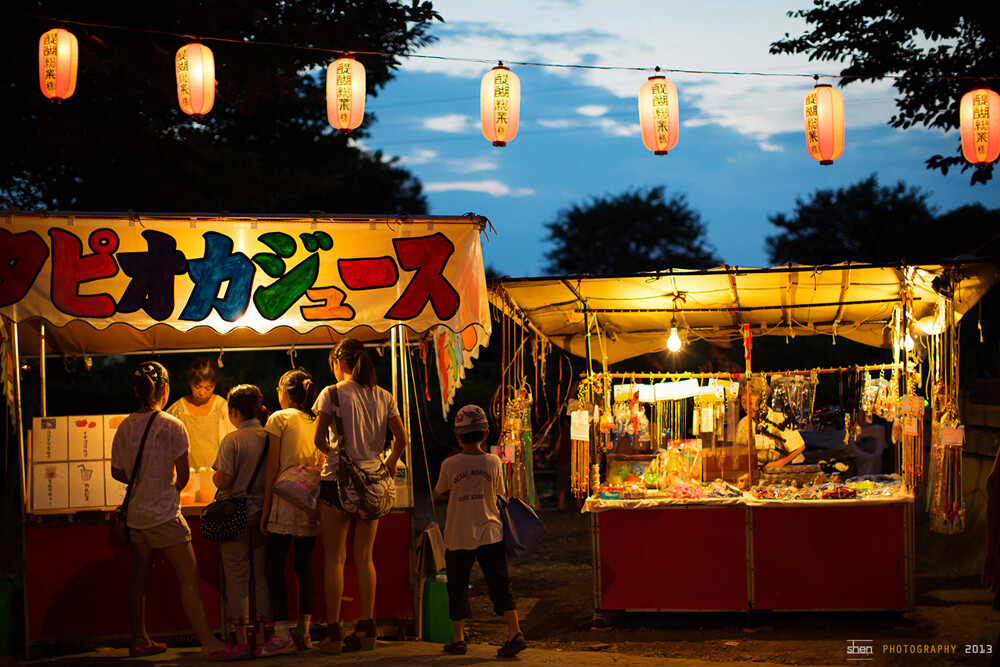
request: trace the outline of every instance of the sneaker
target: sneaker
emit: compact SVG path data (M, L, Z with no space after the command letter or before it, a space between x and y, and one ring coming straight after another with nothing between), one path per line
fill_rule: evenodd
M497 649L497 655L501 657L511 657L516 655L527 647L523 633L518 632L515 636L504 643L501 647Z
M267 642L264 646L255 651L256 657L265 657L295 653L297 650L295 643L291 637L287 635L283 636L274 634Z
M291 634L292 638L298 650L303 651L313 649L313 642L312 644L310 633L306 631L301 631L297 629L292 629Z
M442 649L445 653L462 655L467 653L467 645L465 641L460 640L445 644Z

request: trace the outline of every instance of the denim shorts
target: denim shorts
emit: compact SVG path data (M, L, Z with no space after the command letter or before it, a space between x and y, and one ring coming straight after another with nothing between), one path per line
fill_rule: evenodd
M335 508L342 511L344 511L339 498L339 488L336 480L321 480L319 495L319 501L324 504Z

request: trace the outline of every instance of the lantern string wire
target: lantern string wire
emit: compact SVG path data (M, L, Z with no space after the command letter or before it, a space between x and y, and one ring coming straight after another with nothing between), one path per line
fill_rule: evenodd
M499 61L495 58L474 58L428 54L348 50L286 43L207 36L198 36L169 31L60 19L25 12L23 16L59 24L159 35L195 41L224 43L246 46L263 46L295 49L336 55L367 56L392 58L436 60L491 65ZM659 67L596 65L506 60L507 66L515 66L602 71L664 72L679 74L726 76L781 77L795 78L857 80L873 79L871 75L764 72L725 70L706 70ZM968 75L926 75L927 80L973 80L980 81L1000 78L996 76ZM904 75L884 75L880 79L895 80L901 79Z

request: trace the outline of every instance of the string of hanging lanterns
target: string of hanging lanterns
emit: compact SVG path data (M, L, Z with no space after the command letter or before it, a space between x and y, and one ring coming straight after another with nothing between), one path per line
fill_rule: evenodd
M988 88L979 87L966 93L960 100L961 145L965 159L981 169L1000 157L1000 95ZM816 85L805 97L804 110L807 152L822 165L832 164L844 151L844 103L842 94L827 83L819 83L815 75ZM640 86L638 97L639 120L643 145L656 155L665 155L677 145L679 124L677 87L662 75L657 65L653 76ZM502 147L515 138L518 128L520 101L520 81L516 74L501 62L484 75L481 84L480 107L483 136L497 147ZM346 134L360 126L363 120L366 95L366 71L359 61L348 55L332 62L326 71L327 114L329 125ZM179 106L184 113L200 119L213 108L216 83L213 52L196 40L181 47L174 58ZM75 91L78 67L78 46L76 37L62 27L46 31L39 40L38 65L40 90L44 96L58 102L68 99ZM732 75L757 73L726 72Z

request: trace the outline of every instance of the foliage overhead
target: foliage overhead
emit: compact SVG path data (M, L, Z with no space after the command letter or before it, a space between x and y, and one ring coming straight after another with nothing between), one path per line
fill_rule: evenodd
M590 274L595 275L652 271L674 268L694 269L707 268L718 264L712 247L705 239L705 227L698 213L690 209L683 195L676 195L666 201L662 186L641 190L629 191L614 197L593 199L587 206L574 205L559 212L555 221L545 224L549 232L547 239L555 245L546 255L548 262L546 270L552 274Z
M830 264L848 261L874 263L932 263L959 255L995 251L995 246L989 245L1000 225L1000 209L988 210L978 204L963 207L939 217L927 203L928 195L917 188L908 188L901 181L893 186L881 186L874 174L856 184L836 190L817 190L805 201L798 199L793 214L778 213L768 220L781 231L765 239L771 263Z
M788 35L771 45L770 52L777 54L808 54L810 60L848 63L840 72L843 85L857 81L877 81L891 77L898 94L896 101L897 113L888 121L891 126L905 129L918 125L948 131L959 127L959 102L963 94L982 83L995 88L1000 84L1000 11L995 1L949 2L935 0L814 0L812 8L788 12L790 17L803 19L811 26L805 34L795 37ZM947 173L951 167L961 166L963 172L972 166L962 157L960 141L956 134L956 154L949 156L935 155L926 160L927 168ZM971 183L986 183L993 175L991 164L981 169L973 168Z
M34 0L0 8L0 30L6 73L1 82L0 132L7 156L0 168L0 201L24 209L186 211L378 213L425 213L427 204L413 175L378 153L365 153L327 125L325 95L326 65L339 55L329 50L397 54L392 56L357 55L366 68L369 96L390 81L402 55L430 42L429 23L440 18L429 2L389 2L382 0L295 1L262 0L222 3L194 0L137 3L120 0L105 2ZM202 36L215 55L217 87L215 108L198 121L180 112L175 88L174 55L187 40L179 35ZM61 21L79 40L79 71L76 94L59 105L40 94L37 76L38 37ZM365 137L365 124L350 136Z

